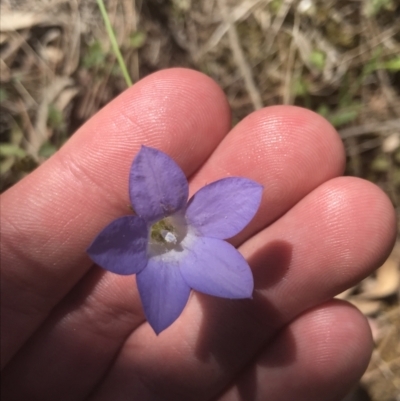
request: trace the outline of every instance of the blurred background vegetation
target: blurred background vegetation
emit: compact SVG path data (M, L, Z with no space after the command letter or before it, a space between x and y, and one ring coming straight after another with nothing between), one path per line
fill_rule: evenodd
M390 197L396 210L400 212L400 0L107 0L106 6L120 49L133 82L154 71L173 66L182 66L197 69L214 78L224 90L233 110L233 125L255 109L274 104L294 104L311 109L327 118L339 131L347 152L347 174L365 178L379 185ZM31 171L57 151L75 130L107 103L127 87L111 47L96 0L2 0L0 12L0 155L1 192L5 190ZM400 245L396 244L393 253L379 270L360 284L338 296L356 304L368 318L376 344L370 365L360 384L346 400L400 401Z

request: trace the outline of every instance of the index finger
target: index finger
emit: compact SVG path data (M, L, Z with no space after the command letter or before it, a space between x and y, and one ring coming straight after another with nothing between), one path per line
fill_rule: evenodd
M2 251L2 289L1 366L3 367L59 301L92 265L85 253L85 249L95 234L112 219L128 213L129 200L127 187L129 167L135 154L142 144L158 148L167 153L175 159L187 175L191 174L202 164L228 131L230 127L230 114L228 104L220 88L209 78L197 72L183 69L173 69L156 73L142 80L109 104L80 129L60 151L34 172L2 195L1 221Z

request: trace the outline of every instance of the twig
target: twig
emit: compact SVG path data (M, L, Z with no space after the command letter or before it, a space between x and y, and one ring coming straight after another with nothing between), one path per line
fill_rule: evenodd
M75 72L78 67L80 58L80 52L81 38L80 34L81 24L81 16L80 16L78 0L74 0L69 2L69 6L71 11L72 16L71 20L74 21L71 26L64 24L65 30L67 34L67 42L66 46L68 49L68 56L63 67L63 75L70 76ZM67 53L66 48L64 48L64 53Z
M289 49L289 52L287 60L286 70L284 82L283 93L283 104L292 104L293 102L292 77L293 75L293 70L295 59L296 48L295 47L295 37L298 33L299 29L300 20L297 13L295 13L295 18L292 31L292 37Z
M215 30L209 39L195 55L195 60L200 60L205 54L218 45L218 44L222 38L227 32L229 28L229 24L224 20ZM249 1L241 3L237 6L231 11L231 24L242 19L249 13L253 10L260 4L262 0L249 0Z
M382 132L391 130L395 129L400 130L400 118L396 119L388 120L387 121L374 123L370 123L353 127L346 128L339 131L341 138L344 139L361 135L376 132Z
M246 60L241 47L236 29L234 25L231 21L231 18L227 11L223 0L219 1L219 6L222 15L224 19L228 26L228 34L230 45L235 61L239 68L244 80L247 91L252 101L253 105L256 110L263 107L262 99L253 79L251 69Z
M269 35L267 45L265 51L266 55L268 56L275 41L277 35L280 30L285 19L292 5L293 1L294 0L284 0L280 7L274 20L272 23L271 29L272 31L271 35Z

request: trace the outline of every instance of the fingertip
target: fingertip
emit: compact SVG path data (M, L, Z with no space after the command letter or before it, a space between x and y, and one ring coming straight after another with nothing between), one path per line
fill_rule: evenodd
M263 201L259 213L259 218L251 227L252 231L259 230L285 213L307 194L326 181L342 174L344 170L345 154L342 142L336 130L324 118L309 110L293 106L272 106L255 111L236 125L191 181L191 191L196 191L206 183L214 181L224 176L244 176L265 186ZM242 238L248 236L249 230Z
M261 122L262 124L264 119L271 125L272 130L277 132L281 131L289 141L293 141L297 148L298 153L304 153L309 154L310 159L316 154L321 154L325 155L325 159L321 162L321 166L330 166L332 170L332 176L343 174L346 162L344 146L339 134L333 126L323 117L314 111L301 107L289 105L277 105L267 109Z
M113 163L120 163L133 156L138 149L143 145L159 149L173 157L189 175L198 167L198 158L207 157L230 130L231 122L230 108L226 96L218 84L209 77L197 71L181 68L173 68L156 72L145 77L126 90L103 108L77 131L61 152L74 152L76 159L83 159L82 151L85 150L85 160L96 154L101 154L102 158L113 158ZM92 163L91 159L86 163Z
M343 301L333 300L309 310L299 316L283 330L258 358L253 365L242 377L238 382L225 393L221 400L247 400L252 393L255 399L271 399L315 401L323 400L327 401L340 400L360 378L367 367L371 354L373 343L370 328L364 316L356 308ZM258 378L254 384L254 377Z
M299 363L296 381L301 399L316 400L323 398L327 400L334 400L341 399L361 377L367 368L373 348L373 341L371 331L367 320L359 310L347 302L339 300L333 300L310 310L300 316L290 329L295 337ZM325 394L330 396L321 397Z
M363 266L368 265L371 270L376 268L386 259L393 247L397 231L395 210L388 196L376 185L366 180L356 177L339 177L325 183L321 188L322 190L317 200L317 206L327 210L326 219L330 219L330 224L333 233L337 230L348 236L347 245L343 242L342 249L337 251L343 255L348 250L350 264Z
M120 129L124 130L124 125L126 121L131 125L137 125L142 128L142 135L137 134L136 139L142 144L161 149L178 160L183 160L181 148L178 153L175 144L186 140L185 146L190 150L199 147L206 148L210 153L210 145L215 146L229 131L231 124L231 113L229 104L223 91L215 81L203 73L194 70L182 68L173 68L155 72L145 77L124 92L102 110L108 120L113 117L119 125L121 116L125 117ZM200 136L193 134L202 131ZM165 140L165 136L169 136L169 141Z
M342 384L349 387L361 377L368 365L373 346L372 334L367 319L360 311L348 302L335 299L323 305L307 311L298 321L298 326L291 329L298 332L298 347L309 354L308 375L315 378L320 377L321 387L330 383Z

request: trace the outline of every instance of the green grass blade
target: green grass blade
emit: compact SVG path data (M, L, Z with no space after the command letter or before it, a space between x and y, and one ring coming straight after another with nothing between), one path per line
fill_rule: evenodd
M132 81L130 77L128 72L117 42L107 11L104 4L103 0L97 0L98 6L101 12L110 41L112 47L117 59L121 70L128 87L132 85Z

